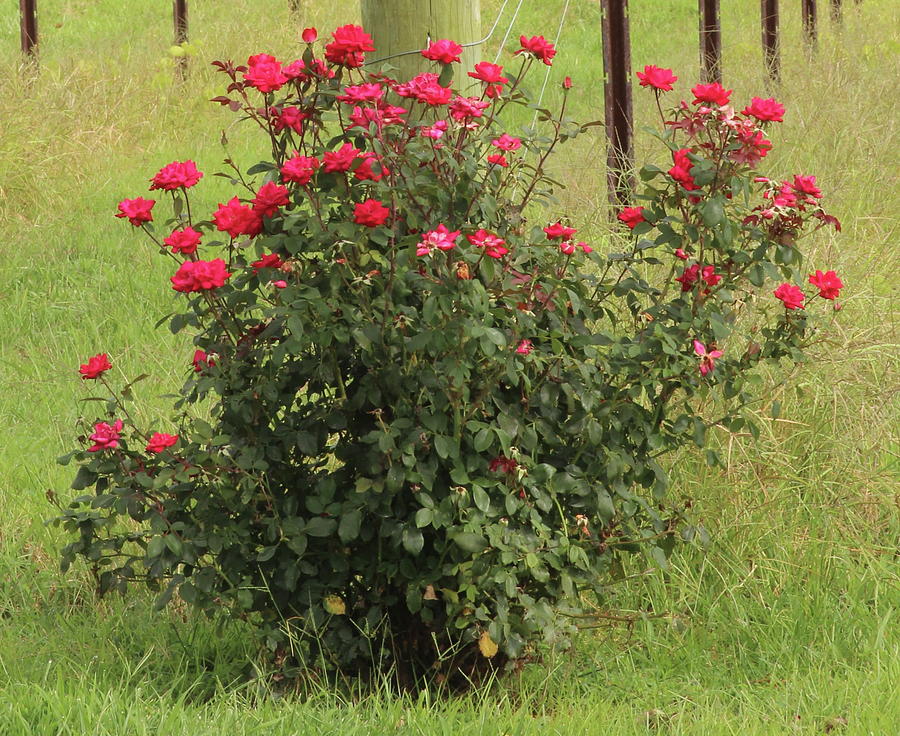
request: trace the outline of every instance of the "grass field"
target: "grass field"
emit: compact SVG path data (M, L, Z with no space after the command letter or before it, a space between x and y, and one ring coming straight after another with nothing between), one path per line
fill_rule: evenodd
M896 291L900 202L897 81L900 77L900 6L893 0L847 1L842 31L830 24L822 5L819 52L808 60L800 44L799 3L785 3L783 85L770 91L762 72L757 2L723 1L724 73L737 101L774 93L789 111L763 168L772 175L815 174L844 232L819 234L805 248L811 268L835 268L847 284L842 310L811 362L773 396L783 404L779 420L760 407L766 430L758 443L741 436L717 436L728 468L712 470L690 452L672 461L673 493L693 497L695 511L712 533L709 550L684 550L667 573L637 570L632 584L618 592L613 615L647 614L630 626L608 619L579 638L574 654L550 654L494 687L451 702L413 701L378 693L352 698L321 692L303 700L273 694L250 679L255 653L238 624L204 622L179 609L153 614L145 594L95 601L85 570L58 573L59 534L43 522L53 514L46 491L66 497L71 473L54 460L72 447L77 418L91 409L76 369L89 356L106 350L123 376L153 373L140 387L139 411L152 417L186 369L188 343L152 326L173 304L168 265L112 215L119 199L145 194L148 179L162 164L191 157L211 173L224 157L218 141L233 117L207 100L220 92L208 61L264 51L289 57L305 24L327 29L358 18L356 3L305 2L304 18L291 19L286 0L191 2L192 35L201 46L187 84L173 85L169 57L171 3L150 0L40 0L41 75L29 85L18 75L18 27L15 0L1 0L0 15L0 323L5 324L0 351L0 736L126 734L472 734L895 734L900 720L900 436ZM695 0L631 0L634 67L650 63L674 68L685 91L698 75ZM598 3L571 2L544 102L553 104L562 75L571 75L576 85L574 117L582 121L603 117ZM561 149L555 174L570 186L560 194L560 210L589 225L592 241L605 248L604 146L599 132ZM511 32L555 36L564 1L525 2ZM237 130L229 130L230 153L247 167L257 160ZM638 126L652 124L651 99L635 91ZM226 192L208 175L200 189L212 207ZM514 2L484 56L493 61ZM502 3L482 0L485 29ZM639 142L639 157L652 151L646 135Z

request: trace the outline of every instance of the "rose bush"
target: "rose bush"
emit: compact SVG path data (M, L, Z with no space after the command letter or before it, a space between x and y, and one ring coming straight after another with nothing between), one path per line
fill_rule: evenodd
M182 307L169 321L173 332L188 331L195 345L169 428L135 426L126 409L132 386L114 387L108 353L92 357L79 372L110 390L106 416L84 432L82 448L62 459L79 464L73 487L83 491L56 520L76 536L62 552L65 567L80 555L93 565L102 591L123 590L133 580L161 589L160 606L174 594L209 614L222 610L251 621L279 667L298 665L355 674L390 669L405 688L431 678L471 682L486 666L521 657L534 642L566 643L590 593L600 600L626 554L640 553L664 564L677 539L697 533L667 499L664 454L691 443L704 447L708 427L754 428L744 408L758 397L753 367L762 361L799 361L813 334L812 299L834 299L843 285L832 271L809 276L816 293L802 297L799 240L807 226L837 222L821 209L814 176L781 183L757 176L753 169L770 150L766 127L784 112L775 101L756 100L738 115L721 85L701 85L663 119L673 167L644 167L640 205L623 210L622 251L603 255L578 237L577 224L539 209L553 189L545 168L555 147L585 129L539 108L550 136L514 135L501 124L507 105L530 105L521 81L534 64L551 64L556 50L543 37L523 38L516 72L485 61L459 76L465 91L451 89L459 45L438 40L423 54L436 69L403 83L361 69L373 43L361 28L346 25L333 33L321 59L314 57L315 29L307 29L303 57L288 63L257 53L245 66L216 62L229 84L217 101L258 126L271 156L243 172L228 159L236 195L203 219L194 189L203 176L192 161L170 163L150 180L172 200L175 215L162 223L151 199L124 199L118 212L177 264L170 280ZM671 71L648 66L640 80L659 97L677 81ZM712 397L722 415L703 414Z

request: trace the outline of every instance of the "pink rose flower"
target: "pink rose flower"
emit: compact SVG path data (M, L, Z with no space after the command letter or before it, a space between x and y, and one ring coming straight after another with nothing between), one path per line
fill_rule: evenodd
M662 91L671 91L673 88L673 83L679 78L674 75L671 69L667 69L652 65L646 65L643 72L637 72L636 74L640 81L640 86L653 88Z
M293 156L285 162L281 168L282 181L294 183L304 186L308 184L318 168L320 164L318 158L302 156L296 150Z
M430 43L429 47L421 52L422 56L427 59L443 64L460 63L460 55L463 50L462 46L452 40L442 39Z
M262 230L262 220L260 215L250 207L240 203L238 198L234 197L226 204L219 204L219 208L213 215L212 220L218 230L226 232L233 238L243 235L254 236L259 234Z
M455 97L449 104L448 109L452 118L458 122L465 122L477 118L483 117L483 110L487 108L490 104L489 102L472 97Z
M356 204L354 210L354 222L365 227L377 227L382 225L387 221L391 214L391 210L379 201L374 199L370 199Z
M89 438L94 444L88 448L88 452L96 452L108 449L115 449L119 447L120 433L123 427L123 421L118 419L111 425L105 422L99 422L94 425L94 432Z
M271 217L277 214L279 208L290 203L289 194L287 188L272 181L268 181L261 186L253 200L253 209L259 217Z
M180 253L188 255L195 253L201 241L201 233L189 226L182 229L176 229L162 241L167 245L171 247L174 253Z
M831 270L823 273L821 270L817 270L814 274L809 276L809 283L819 289L819 296L825 299L833 300L837 298L844 285L841 280L837 275L835 271Z
M279 110L273 108L275 113L273 127L275 132L279 133L286 129L291 129L299 135L303 134L303 123L308 117L307 113L294 106L290 106Z
M456 246L455 240L460 235L460 231L449 231L444 224L440 224L436 229L426 232L417 247L416 255L420 257L430 255L435 247L446 252L452 249Z
M119 211L115 216L119 218L127 218L133 226L138 227L145 223L153 220L152 213L152 209L155 204L155 200L150 200L139 197L132 199L125 199L118 204Z
M506 241L494 234L482 229L480 229L473 234L466 236L470 243L476 247L484 249L485 255L494 259L498 259L507 254L509 250L506 246Z
M160 453L167 448L173 446L178 442L179 436L163 433L154 433L146 446L146 451L150 453L156 454Z
M800 288L791 284L783 283L773 292L776 297L783 302L787 310L803 309L805 296Z
M742 114L751 116L762 122L767 121L778 122L782 122L785 108L773 98L764 99L757 97L753 97L750 105L743 110Z
M821 190L816 186L816 176L809 176L795 175L792 186L795 192L806 194L814 198L820 198L822 194Z
M723 355L723 352L719 350L712 350L708 351L705 345L698 340L694 340L693 345L695 353L701 358L699 369L701 376L705 376L714 370L715 365L714 361Z
M485 89L486 96L493 99L502 93L503 87L510 80L502 75L503 67L499 65L484 61L476 63L474 72L468 72L468 76L483 82L487 85Z
M521 139L511 136L505 132L498 138L491 141L491 144L500 150L509 152L520 149L522 145Z
M245 81L251 86L264 93L276 91L289 80L282 70L282 64L275 57L268 54L258 54L248 58L248 69L244 74Z
M350 104L359 104L372 103L382 99L384 93L384 89L380 84L374 83L365 83L357 85L347 86L344 90L343 94L337 96L337 100Z
M360 26L348 24L340 27L332 32L333 41L325 45L325 59L334 64L351 68L357 68L362 66L365 60L364 53L375 50L371 36L364 31Z
M526 355L530 354L533 350L533 345L531 340L527 339L522 339L518 344L515 351L518 354Z
M197 169L195 162L188 160L183 162L173 162L163 167L151 180L150 190L160 190L172 191L181 188L189 188L197 184L204 174Z
M707 84L699 84L692 88L691 92L695 97L692 104L697 104L706 103L715 104L721 107L728 104L732 90L727 90L718 82L714 82Z
M185 293L211 290L223 286L225 282L232 274L227 272L225 261L221 259L215 259L211 261L187 261L182 263L175 275L170 278L174 290Z
M104 373L112 368L107 354L103 353L90 358L86 364L81 364L79 370L83 380L88 379L97 379Z

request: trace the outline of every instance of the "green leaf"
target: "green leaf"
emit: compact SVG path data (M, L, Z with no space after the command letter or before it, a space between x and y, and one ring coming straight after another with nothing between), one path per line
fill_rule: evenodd
M405 550L411 554L417 555L422 551L424 544L424 538L422 532L417 528L412 528L406 527L402 533L402 543Z
M312 518L307 524L305 531L309 536L318 537L326 537L331 535L337 527L337 523L334 519L317 516Z
M354 509L342 515L338 528L338 535L342 542L350 542L358 537L362 519L362 509Z
M465 551L473 554L481 551L486 548L488 544L486 539L482 536L478 534L467 532L464 532L453 535L452 539L457 545Z
M433 521L434 513L431 508L421 508L416 512L415 519L415 523L418 528L421 528L429 525Z
M435 449L438 455L442 459L446 459L450 457L456 457L458 454L458 448L454 439L454 438L443 435L435 435L434 440Z
M714 227L720 223L724 216L724 209L723 204L720 198L716 197L706 202L701 209L701 216L705 224L709 227Z
M484 513L487 513L490 507L490 498L486 492L479 486L473 484L473 499L477 508Z

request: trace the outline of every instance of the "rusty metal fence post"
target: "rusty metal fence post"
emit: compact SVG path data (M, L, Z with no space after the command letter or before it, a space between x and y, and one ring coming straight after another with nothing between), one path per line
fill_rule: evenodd
M779 19L778 0L761 0L762 42L766 69L771 79L777 84L780 80L780 56L778 36Z
M802 22L804 39L810 47L815 47L817 42L817 13L816 0L801 0L802 6Z
M36 57L37 51L38 37L36 0L19 0L20 10L20 24L21 46L22 51L26 58L32 58Z
M705 82L722 81L721 52L720 0L699 0L700 46L702 76Z
M628 0L601 0L604 76L605 120L608 144L607 155L607 181L609 202L616 208L629 202L634 188L633 171L634 166L632 94L631 85L631 58L628 13Z
M174 38L175 45L182 46L188 42L188 15L187 0L173 0ZM187 76L188 56L184 53L177 57L176 67L178 76L181 80L185 80Z

